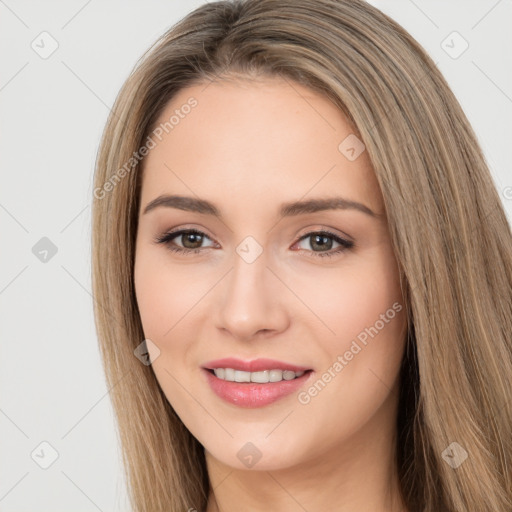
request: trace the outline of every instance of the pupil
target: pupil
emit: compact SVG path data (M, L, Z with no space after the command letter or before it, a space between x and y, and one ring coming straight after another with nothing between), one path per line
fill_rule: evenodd
M189 233L185 235L184 246L188 248L197 248L201 246L202 239L202 235L200 235L196 233ZM187 242L191 242L192 246L192 247L187 246Z
M324 248L331 249L330 245L332 245L332 241L329 237L322 235L314 235L314 242L312 245L313 248L315 248L315 245L321 249L326 249ZM327 243L327 248L326 246Z

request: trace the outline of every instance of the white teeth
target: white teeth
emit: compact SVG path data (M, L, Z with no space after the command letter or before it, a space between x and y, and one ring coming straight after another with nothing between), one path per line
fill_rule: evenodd
M235 370L233 369L228 368L223 371L225 371L224 380L233 381L235 380Z
M250 372L250 378L251 382L260 383L265 383L269 382L269 373L271 373L267 370L263 371L255 372Z
M234 379L235 382L250 382L251 380L251 374L250 372L235 370L235 374Z
M241 382L239 383L248 382L259 383L278 382L284 380L292 380L301 376L306 372L300 371L296 372L288 370L267 370L255 372L249 372L231 369L232 368L218 368L213 370L217 378L224 380L234 382Z
M270 373L270 377L269 381L272 382L277 382L282 380L282 376L283 372L282 370L271 370Z

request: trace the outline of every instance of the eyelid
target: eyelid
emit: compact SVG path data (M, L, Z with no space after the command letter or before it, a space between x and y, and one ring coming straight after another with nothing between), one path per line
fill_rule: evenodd
M317 258L318 257L331 257L338 256L345 252L354 248L356 244L349 238L351 237L344 238L337 234L327 229L322 229L316 230L314 229L309 231L298 239L293 245L293 247L314 235L323 235L334 240L339 245L336 248L325 251L314 251L306 249L299 249L299 251L305 251L309 257Z
M338 237L350 243L355 243L352 237L343 231L332 229L326 226L316 224L318 225L309 226L301 229L299 232L300 233L302 230L303 234L296 234L297 241L301 240L305 237L314 233L325 232L334 237ZM208 234L207 230L204 228L198 228L185 224L185 225L170 229L165 231L160 237L161 238L168 235L180 233L183 231L188 231L195 232L204 235L214 242L214 237Z
M354 239L349 235L343 231L325 226L326 225L317 224L309 227L303 228L305 230L303 235L297 235L299 239L303 239L304 237L315 233L319 233L323 232L329 234L330 236L337 237L349 243L355 243ZM304 230L300 229L299 233Z
M175 229L171 229L161 234L156 236L154 240L156 244L157 243L165 244L169 243L180 236L187 233L194 233L200 235L216 244L215 240L205 232L199 229L185 226L186 227L180 227ZM201 250L213 247L213 246L204 247L196 249L190 249L177 246L185 251L192 251Z
M214 237L210 236L206 229L202 228L203 227L199 228L187 225L183 225L176 228L171 228L162 232L161 234L156 236L155 240L161 239L168 236L181 234L184 232L194 232L202 235L215 242Z
M307 231L300 235L298 239L293 243L292 247L311 236L318 234L323 234L335 240L339 245L335 250L331 249L327 251L314 251L306 249L299 249L299 251L304 251L313 257L321 256L334 256L338 254L354 247L355 243L351 237L344 234L342 236L325 227L313 228L310 226ZM190 249L178 245L172 246L170 244L174 239L186 233L195 233L201 235L216 244L218 243L207 233L195 227L189 227L185 225L175 229L171 229L156 237L154 242L167 245L167 248L173 252L187 254L203 252L206 249L214 248L214 245Z

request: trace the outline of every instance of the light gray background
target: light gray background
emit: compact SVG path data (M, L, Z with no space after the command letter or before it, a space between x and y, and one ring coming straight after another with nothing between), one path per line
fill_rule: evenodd
M101 132L114 99L139 56L176 21L204 2L200 1L28 1L0 0L1 73L0 86L2 133L0 144L2 183L0 190L0 219L3 244L0 253L1 363L0 437L1 441L0 512L42 511L117 511L128 510L116 431L108 393L102 371L93 321L90 276L90 222L93 166ZM511 165L512 61L511 0L447 1L375 0L371 2L403 25L425 47L444 74L473 125L488 160L508 216L512 219L512 178ZM30 45L45 30L58 42L58 49L45 60ZM39 260L31 250L42 237L48 237L59 251L45 263ZM41 442L47 441L59 455L51 466L43 470L38 463L51 462L51 449ZM452 58L464 42L451 32L457 31L470 45L459 58Z

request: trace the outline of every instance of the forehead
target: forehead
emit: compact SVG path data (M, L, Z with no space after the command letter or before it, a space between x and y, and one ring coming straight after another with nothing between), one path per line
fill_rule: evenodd
M300 198L309 193L313 195L339 195L365 202L378 212L381 208L380 192L368 157L364 150L356 160L349 160L340 148L340 144L349 137L355 137L354 129L342 113L328 98L297 83L277 78L253 81L246 80L205 82L180 90L164 109L156 124L161 127L159 138L153 137L157 145L150 150L144 161L143 194L148 199L161 193L186 192L224 202L238 200L241 206L264 196L267 204Z

